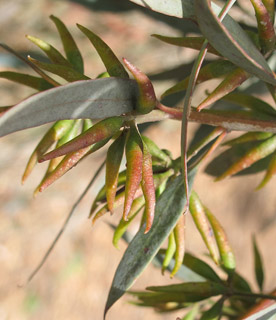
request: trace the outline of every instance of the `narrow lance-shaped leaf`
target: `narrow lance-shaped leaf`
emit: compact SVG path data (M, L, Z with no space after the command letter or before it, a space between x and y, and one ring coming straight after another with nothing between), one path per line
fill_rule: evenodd
M269 67L265 59L241 27L227 16L221 23L211 8L211 3L207 0L195 0L195 12L197 16L197 20L201 31L215 49L219 51L222 55L228 59L233 63L251 74L253 74L264 81L276 85L276 80L274 74ZM216 8L214 8L216 12L220 11Z
M27 178L30 174L36 164L38 160L41 156L44 153L51 147L53 143L59 140L72 126L74 122L74 120L63 120L56 122L48 131L44 136L35 149L30 158L27 165L22 178L22 183L24 183Z
M223 306L225 299L223 296L222 298L218 300L218 301L214 303L212 307L206 311L205 310L200 318L200 320L214 320L219 319L219 318L221 315Z
M254 257L254 261L255 277L257 281L258 286L261 292L263 290L264 274L264 272L262 260L259 249L257 245L256 238L257 237L253 236L253 241Z
M167 248L166 250L164 259L162 265L162 274L164 274L165 269L168 267L175 253L176 249L176 244L175 239L174 232L175 231L171 232L168 238L168 243Z
M146 114L150 112L154 109L155 106L157 101L156 100L155 92L152 84L149 78L142 72L136 67L130 63L127 59L123 58L123 61L125 65L132 74L137 82L139 90L139 97L136 101L136 106L135 108L138 114Z
M89 129L93 126L93 121L90 119L84 119L83 122L83 129L82 131L84 132Z
M258 141L265 140L271 137L274 134L267 132L248 132L236 138L227 141L222 145L232 146L236 144L238 144L253 141Z
M184 258L185 252L185 226L186 228L185 221L185 214L182 214L179 219L174 229L174 234L176 246L175 255L175 264L170 276L173 277L181 267Z
M198 314L199 309L199 305L198 304L194 304L192 308L182 319L183 320L195 320Z
M152 157L154 157L162 161L163 161L168 164L171 163L171 158L155 144L151 139L146 136L142 136L144 135L141 136L143 141L146 145Z
M83 61L81 54L72 36L62 21L58 18L52 15L51 14L50 18L55 24L57 28L61 38L66 56L68 60L71 64L78 72L82 73L84 72Z
M39 161L41 162L64 155L65 154L79 150L87 147L95 143L108 138L112 137L115 133L119 131L125 120L121 117L112 117L103 120L97 123L89 129L67 143L41 157Z
M154 218L155 207L156 203L155 192L155 187L154 183L152 165L152 161L150 153L145 143L143 143L143 150L142 173L142 179L141 183L143 192L145 199L145 208L146 226L145 233L149 232L151 228Z
M264 101L251 95L249 95L239 92L235 93L232 93L224 97L223 100L230 102L248 109L262 113L265 113L269 115L276 116L276 111L271 105Z
M184 259L183 264L196 273L204 278L213 282L221 282L221 280L214 270L205 262L202 260L192 255L193 254L186 253Z
M57 143L56 147L58 147L62 145L76 137L79 131L80 125L82 121L82 120L78 119L80 120L75 120L73 125L72 126ZM50 161L46 172L45 175L40 183L34 192L34 195L36 195L39 191L41 187L49 176L57 167L63 159L64 158L62 155L61 157L55 158ZM42 191L43 189L43 188L41 189Z
M49 89L53 87L53 85L52 85L44 79L26 74L8 71L4 72L0 72L0 78L3 78L20 84L25 85L39 91L41 91Z
M77 23L77 27L85 34L97 51L103 62L109 75L111 76L123 78L128 78L128 75L123 66L111 49L103 40L94 33L83 26L78 24Z
M189 209L195 224L197 228L200 233L203 240L212 258L216 264L219 264L219 255L216 243L216 240L214 236L214 233L209 223L205 212L204 207L195 191L191 192L190 200L190 204Z
M236 69L236 66L230 62L226 60L217 60L213 62L211 62L201 68L198 75L197 82L195 83L199 84L206 81L216 78L219 78L224 76L235 69ZM188 76L183 80L178 83L172 87L168 89L162 94L162 98L163 98L171 94L177 93L187 89L185 88L187 88L190 76Z
M45 52L45 53L48 57L54 64L61 65L69 67L71 67L71 65L63 56L58 50L48 43L38 38L28 35L27 34L26 38L35 44Z
M106 192L106 196L108 208L111 213L112 211L117 189L118 179L120 167L124 151L125 144L126 138L126 132L122 132L122 133L110 146L107 152L106 161L106 175L105 180Z
M156 34L153 34L152 36L166 43L182 47L189 48L197 50L200 50L204 42L205 38L203 37L174 37L164 36ZM212 53L216 55L221 56L221 54L210 45L208 48L208 52Z
M135 199L134 199L130 212L129 211L128 221L126 221L122 218L119 223L114 232L113 239L112 241L114 246L117 248L119 248L118 243L119 241L126 231L128 227L137 215L141 210L145 204L145 201L144 196L142 196Z
M231 175L238 173L238 172L247 168L259 160L264 158L274 152L276 148L276 137L274 134L274 136L262 142L255 147L249 150L246 154L233 164L222 174L216 179L216 181L221 180Z
M142 179L143 157L143 148L142 141L135 124L132 122L128 135L126 145L126 155L127 167L125 191L126 195L125 200L123 214L124 220L128 221L127 220L128 215L136 192L139 186Z
M214 215L210 212L208 208L204 207L204 210L211 225L215 236L220 255L222 265L225 269L226 271L230 273L234 272L236 265L234 254L232 249L227 238L226 234L224 230Z
M186 197L184 192L183 194L183 178L179 176L167 186L165 191L162 193L157 202L155 213L156 218L154 223L150 232L144 235L144 227L140 229L129 245L118 267L114 277L105 308L105 315L112 305L121 297L137 278L154 257L164 240L171 232L183 211L186 203ZM196 168L189 172L189 182L191 187L196 170Z
M275 150L270 161L265 175L263 179L256 189L258 190L264 187L271 179L276 173L276 153Z
M45 179L40 185L38 190L41 192L43 191L49 186L71 169L75 166L85 157L94 152L98 150L106 144L109 140L109 138L106 138L96 143L92 146L90 146L68 153L62 160L59 164Z
M247 72L240 68L238 68L228 74L225 78L211 94L209 94L207 98L198 105L197 110L199 111L208 106L212 104L236 89L239 86L251 76L247 73Z
M202 139L195 143L189 148L187 152L187 156L188 158L193 156L201 149L218 136L224 131L224 129L220 127L216 127L216 128L209 133L210 134L205 135Z
M65 119L101 119L120 115L134 111L134 102L138 97L137 82L131 79L111 78L98 79L83 81L79 81L44 91L38 94L34 95L18 104L2 116L0 120L0 137L13 132L55 121Z
M57 64L51 64L39 61L33 58L29 57L28 58L33 64L42 69L57 75L70 82L81 80L86 80L91 79L75 70L71 67L66 66Z
M258 25L258 29L259 39L261 47L263 54L267 54L271 53L274 49L275 43L276 38L273 24L273 20L271 20L271 16L266 7L262 1L263 0L251 0L251 2L254 8L257 21Z
M22 61L30 67L38 74L50 84L55 87L59 86L60 84L45 73L39 68L19 54L12 49L8 46L2 43L0 43L0 47L1 47ZM53 121L55 121L54 119Z

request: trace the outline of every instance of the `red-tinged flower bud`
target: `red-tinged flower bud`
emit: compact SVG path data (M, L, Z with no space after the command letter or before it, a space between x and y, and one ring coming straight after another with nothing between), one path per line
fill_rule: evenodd
M136 67L130 63L127 59L123 58L123 61L125 65L132 74L137 82L139 90L139 98L137 102L136 103L136 109L137 113L141 114L145 114L151 112L154 108L156 105L156 98L154 89L152 84L149 78L142 72Z
M38 162L41 162L67 154L87 147L95 143L108 138L112 137L115 133L119 131L123 124L125 120L121 117L112 117L103 120L99 122L89 129L80 135L69 142L56 149L40 158Z

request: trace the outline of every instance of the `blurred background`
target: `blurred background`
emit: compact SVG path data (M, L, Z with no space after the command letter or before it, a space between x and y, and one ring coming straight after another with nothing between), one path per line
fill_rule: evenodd
M58 231L72 206L104 159L106 148L89 157L43 193L35 198L31 195L43 176L46 166L39 164L23 187L21 177L29 156L49 126L43 126L10 135L0 139L0 320L49 319L102 319L104 307L114 273L126 247L122 240L119 251L112 246L112 231L108 223L116 223L120 217L120 211L112 217L104 217L91 228L91 221L86 218L95 195L104 182L103 173L79 206L65 232L42 269L29 284L25 285L28 276L40 260ZM197 28L190 22L163 16L143 9L125 0L16 0L10 1L0 0L0 42L5 43L21 54L41 58L41 52L25 38L26 34L36 36L61 49L61 44L54 25L48 17L52 14L62 19L76 39L85 61L85 74L93 79L105 69L92 46L75 25L79 23L92 30L110 45L119 58L125 57L150 76L156 85L157 95L187 74L194 55L193 51L164 44L149 35L156 33L173 36L197 33ZM233 178L217 183L202 171L195 181L195 188L204 202L213 212L225 227L237 258L237 269L255 287L251 235L255 233L263 257L266 275L265 291L275 288L276 278L275 267L276 263L275 246L276 214L275 179L259 192L254 191L263 174ZM147 127L144 132L161 147L168 149L177 157L180 151L180 124L175 121L167 121ZM132 298L126 295L110 311L107 319L175 319L185 314L180 311L169 314L157 314L151 309L140 309L128 303ZM12 105L34 92L29 89L0 79L1 106ZM141 290L150 285L176 283L178 279L171 280L168 273L161 277L161 272L150 265L133 287ZM191 220L188 215L186 231L186 249L207 261L205 248ZM13 70L32 73L17 59L0 49L0 71ZM201 100L208 86L202 87L194 99ZM193 123L190 127L190 135L197 129ZM182 97L175 97L171 104L177 103Z

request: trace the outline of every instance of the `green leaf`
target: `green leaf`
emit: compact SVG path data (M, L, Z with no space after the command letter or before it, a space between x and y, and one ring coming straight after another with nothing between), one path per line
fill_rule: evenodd
M155 212L155 218L151 230L146 234L144 234L145 225L140 229L129 245L116 271L105 308L105 315L110 308L131 286L154 257L161 245L168 236L174 227L179 217L183 212L187 200L185 194L183 191L183 177L180 175L172 181L158 199ZM191 187L196 172L196 168L189 172L189 182Z
M77 23L78 28L84 33L91 42L97 51L101 58L106 68L106 69L110 76L125 78L129 78L128 74L121 63L108 45L99 37L91 31L84 27L78 24Z
M216 303L215 302L211 308L204 312L203 313L200 319L201 320L212 320L219 319L219 317L221 313L225 299L224 298L220 298Z
M46 63L37 60L30 57L27 58L33 63L33 64L42 69L57 75L70 82L81 80L86 80L90 79L90 78L80 73L74 69L72 67L63 65Z
M198 23L202 33L208 40L214 48L236 65L240 67L264 81L275 85L276 81L275 77L268 65L265 59L258 50L254 44L239 25L227 16L225 18L222 23L220 22L211 8L211 6L208 0L195 0L195 10ZM220 11L216 8L213 9L217 13Z
M264 272L262 260L259 249L257 245L256 239L254 235L252 241L253 241L254 257L254 261L255 277L257 281L260 291L264 290L263 289L264 276Z
M81 118L100 119L119 115L133 111L134 107L134 102L137 97L137 86L135 81L129 79L111 78L98 79L85 81L79 81L55 88L51 89L35 95L23 101L7 112L0 118L0 137L13 132L55 121L65 119L77 119Z
M221 282L221 280L219 276L216 273L207 263L200 259L192 255L193 254L186 253L184 259L183 264L196 273L202 277L203 277L208 280L216 282Z
M249 95L242 93L231 93L223 98L223 100L233 103L237 105L253 111L256 111L261 113L265 113L269 115L276 116L276 110L269 104L262 100L251 95Z
M26 74L8 71L4 72L0 72L0 78L6 79L30 87L39 91L41 91L52 88L53 86L46 81L45 79L33 76Z
M78 72L82 73L84 72L83 61L81 54L72 36L62 21L56 17L52 15L51 14L50 18L55 24L57 28L61 38L66 56L68 60L71 64Z

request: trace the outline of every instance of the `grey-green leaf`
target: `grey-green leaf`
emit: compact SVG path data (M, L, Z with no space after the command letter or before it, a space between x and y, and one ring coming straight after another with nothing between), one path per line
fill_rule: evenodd
M145 225L140 229L129 245L116 271L109 294L105 308L105 315L111 307L131 286L154 257L162 243L170 233L177 221L179 217L183 212L187 199L184 191L183 180L183 176L179 176L168 185L168 186L157 201L155 213L155 218L151 230L146 234L144 234ZM196 168L190 171L188 178L190 186L191 187L196 172Z
M135 80L115 78L105 78L85 81L78 81L39 93L23 101L7 112L0 118L0 136L4 136L10 133L51 122L66 119L100 119L119 115L133 111L138 92L137 86Z
M195 12L197 17L197 21L202 32L214 48L233 63L266 82L276 85L276 81L275 77L268 65L265 59L254 44L240 26L232 19L227 15L222 22L219 21L215 13L219 12L216 7L212 5L214 12L212 11L210 3L208 0L195 0Z

